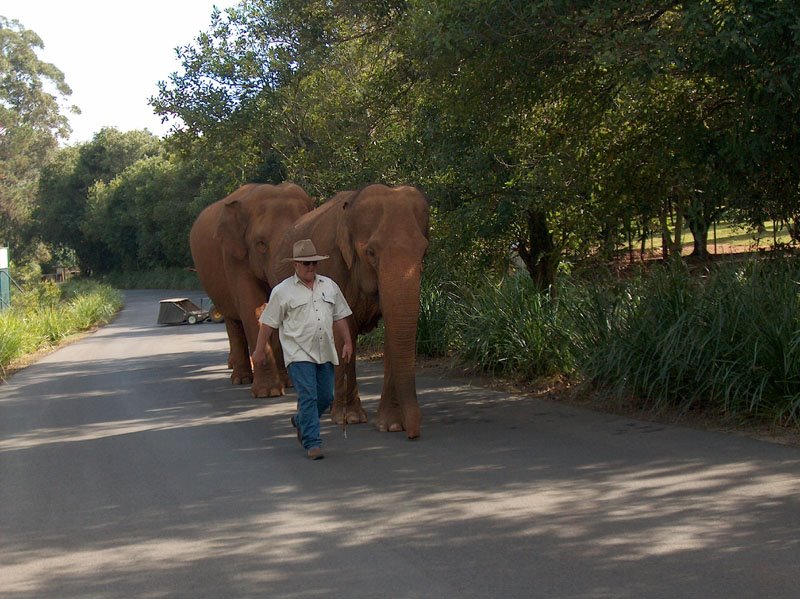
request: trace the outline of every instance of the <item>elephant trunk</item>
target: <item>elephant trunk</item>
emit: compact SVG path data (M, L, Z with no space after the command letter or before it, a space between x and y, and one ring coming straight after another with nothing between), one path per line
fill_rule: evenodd
M399 278L379 277L382 316L384 320L385 337L384 352L385 371L384 392L399 407L404 428L409 438L417 438L420 433L421 416L416 394L415 376L416 360L416 341L419 311L421 269L416 265L405 270L407 275ZM390 270L393 274L399 272L395 269Z

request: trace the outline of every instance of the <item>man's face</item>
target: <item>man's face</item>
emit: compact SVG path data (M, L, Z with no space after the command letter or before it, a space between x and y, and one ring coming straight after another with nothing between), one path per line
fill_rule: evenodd
M316 273L317 261L295 261L294 264L296 274L304 283L309 284L314 280Z

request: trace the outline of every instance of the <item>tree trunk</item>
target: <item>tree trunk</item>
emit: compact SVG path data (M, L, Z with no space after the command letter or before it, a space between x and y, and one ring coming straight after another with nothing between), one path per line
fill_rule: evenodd
M559 256L554 244L551 232L549 231L546 212L540 211L529 211L527 215L528 233L528 241L520 240L517 246L518 254L523 261L530 275L540 292L552 293L555 281L555 276L559 262Z
M662 260L667 261L669 257L670 249L672 246L672 241L669 229L668 222L669 202L665 201L660 214L660 219L662 243Z
M709 257L707 246L708 240L708 232L709 228L707 223L703 220L699 219L697 220L693 219L688 222L693 236L693 251L691 255L694 257L704 259Z
M708 248L708 234L711 223L716 219L716 212L712 206L708 206L701 195L695 194L691 199L687 212L687 221L693 237L693 251L691 255L696 258L700 258L705 259L709 257Z
M683 212L680 206L676 206L675 212L674 235L674 241L670 250L670 256L674 255L681 256L682 252L682 241L684 221Z

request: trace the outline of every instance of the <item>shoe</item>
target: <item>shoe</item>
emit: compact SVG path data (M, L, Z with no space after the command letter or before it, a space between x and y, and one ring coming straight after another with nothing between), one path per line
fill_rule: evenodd
M291 424L295 429L298 442L302 445L302 434L298 426L297 425L296 420L294 415L292 415L290 419Z
M312 460L316 460L323 459L324 455L320 447L311 447L307 453L307 457Z

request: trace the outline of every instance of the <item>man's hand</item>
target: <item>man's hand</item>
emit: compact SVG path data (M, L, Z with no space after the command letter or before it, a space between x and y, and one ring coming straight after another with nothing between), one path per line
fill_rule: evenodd
M266 354L264 349L255 348L251 355L251 359L254 365L265 366L267 361Z
M259 323L259 331L256 346L251 355L251 360L254 365L265 366L267 362L266 351L266 347L272 335L274 329L262 323Z
M334 328L336 333L344 340L340 357L343 363L348 363L353 356L353 346L347 319L341 319L334 322Z
M343 345L341 355L341 359L344 363L348 363L352 357L353 351L352 343L349 340Z

